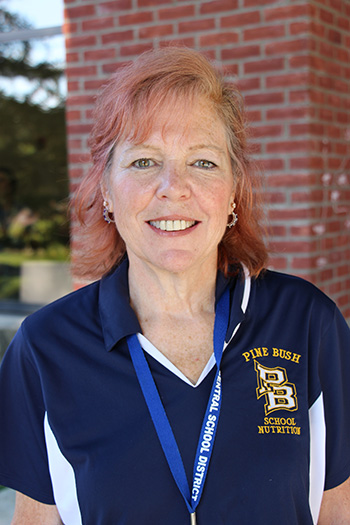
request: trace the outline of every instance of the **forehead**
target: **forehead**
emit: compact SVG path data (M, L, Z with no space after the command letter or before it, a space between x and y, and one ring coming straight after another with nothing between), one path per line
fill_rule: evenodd
M142 144L152 136L158 136L163 139L169 135L187 138L191 134L202 136L203 140L206 138L222 143L227 141L225 126L219 117L212 102L205 97L168 97L171 99L160 103L154 101L144 110L140 110L136 105L133 115L131 126L126 134L122 137L121 142L126 142L136 144Z

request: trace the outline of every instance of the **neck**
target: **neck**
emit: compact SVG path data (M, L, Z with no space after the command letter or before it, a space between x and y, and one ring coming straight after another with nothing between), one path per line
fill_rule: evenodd
M174 273L159 269L136 260L130 259L129 264L129 285L131 304L137 315L141 318L159 315L166 315L191 318L201 313L213 313L215 309L215 291L217 271L216 263L210 267L206 265L186 272Z

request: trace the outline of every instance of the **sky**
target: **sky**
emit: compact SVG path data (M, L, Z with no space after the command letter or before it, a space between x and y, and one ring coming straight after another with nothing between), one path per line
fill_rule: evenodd
M59 26L63 24L63 16L64 0L2 0L1 5L10 11L21 15L31 24L33 28L42 28ZM50 62L59 67L64 67L65 59L65 51L63 34L39 40L33 40L30 58L32 64L43 62ZM22 100L27 93L32 91L33 84L20 77L12 79L0 78L0 89L4 91L7 95L14 96L19 99ZM39 91L33 100L38 103L43 103L44 92ZM61 91L66 92L65 79L61 80ZM47 105L56 105L55 99L48 101L45 98Z
M3 0L3 5L11 11L21 14L27 18L29 22L31 22L35 28L40 28L63 25L63 16L64 0Z

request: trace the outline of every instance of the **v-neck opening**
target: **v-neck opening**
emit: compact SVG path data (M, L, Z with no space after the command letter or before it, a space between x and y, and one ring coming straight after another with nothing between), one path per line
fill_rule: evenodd
M142 334L138 333L137 336L140 344L144 351L148 353L152 357L163 366L187 384L195 388L199 386L204 380L208 375L213 368L215 364L215 360L214 353L212 353L200 376L195 384L190 381L183 372L182 372L161 352Z

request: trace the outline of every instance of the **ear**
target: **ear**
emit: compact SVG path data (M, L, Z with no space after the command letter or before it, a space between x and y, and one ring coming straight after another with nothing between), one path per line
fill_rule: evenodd
M103 178L100 184L101 193L104 200L107 203L106 208L107 206L109 212L113 213L113 202L110 196L110 192L109 190L107 181Z
M229 202L228 211L228 215L231 215L233 210L234 201L235 197L235 194L232 194L230 199Z

